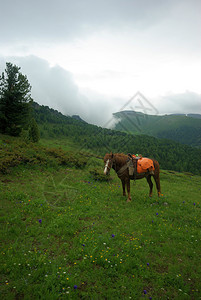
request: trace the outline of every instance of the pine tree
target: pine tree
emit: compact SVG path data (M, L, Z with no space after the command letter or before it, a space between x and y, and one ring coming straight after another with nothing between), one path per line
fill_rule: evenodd
M40 138L40 135L38 126L34 118L33 117L30 123L29 130L29 140L33 142L38 142Z
M31 87L26 76L19 72L20 68L10 63L6 63L6 68L0 77L0 132L6 134L18 136L22 130L22 129L26 127L28 123L31 109L32 98L31 97Z

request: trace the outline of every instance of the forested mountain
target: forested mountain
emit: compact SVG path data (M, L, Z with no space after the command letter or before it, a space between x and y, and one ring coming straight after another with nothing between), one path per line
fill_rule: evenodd
M192 146L201 148L201 115L197 114L193 114L183 115L184 114L165 115L161 116L157 115L149 115L138 112L132 111L121 111L113 114L117 121L114 129L135 134L144 134L152 136L159 138L164 138L169 139L185 144Z
M52 138L54 139L65 138L72 141L80 151L92 151L92 152L102 156L107 152L141 153L144 156L154 158L158 160L162 168L171 170L180 171L191 172L195 174L201 174L201 149L193 148L170 140L160 139L146 135L135 135L120 131L103 128L83 122L82 120L76 119L69 116L65 116L47 106L41 106L36 103L33 104L34 112L34 116L40 128L40 134L42 138Z

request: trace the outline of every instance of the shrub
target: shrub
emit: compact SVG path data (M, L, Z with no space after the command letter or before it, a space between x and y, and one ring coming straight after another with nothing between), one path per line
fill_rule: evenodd
M87 157L78 153L76 154L72 152L66 152L60 148L53 148L49 149L41 146L34 143L28 143L19 138L12 138L10 139L5 139L1 140L0 147L0 172L5 173L9 172L10 168L20 165L38 165L42 166L55 167L61 165L71 167L80 168L84 168L87 163Z
M95 181L96 180L103 182L104 181L108 181L110 180L110 176L108 175L104 175L103 170L98 168L92 168L88 170L90 171L89 172Z

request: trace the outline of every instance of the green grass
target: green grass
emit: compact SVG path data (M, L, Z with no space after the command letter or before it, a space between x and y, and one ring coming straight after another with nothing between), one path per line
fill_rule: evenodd
M0 175L1 223L1 299L150 299L199 299L200 293L200 207L201 177L173 172L161 171L162 198L158 198L155 188L153 198L148 198L148 186L146 180L141 180L131 184L132 203L127 203L123 195L119 180L113 170L109 181L94 180L93 172L89 172L93 166L102 172L103 168L102 161L93 158L83 170L70 167L45 168L20 165L14 168L7 174Z
M42 146L45 146L50 148L61 147L62 147L63 150L68 151L77 150L78 146L76 148L75 143L74 143L68 138L69 139L64 138L54 139L47 139L41 138L39 142Z

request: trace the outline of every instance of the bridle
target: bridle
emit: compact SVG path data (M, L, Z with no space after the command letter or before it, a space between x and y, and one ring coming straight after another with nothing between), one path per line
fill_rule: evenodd
M114 159L113 158L109 158L106 162L104 170L104 173L105 175L110 172L111 169L113 165L114 161ZM109 167L109 162L111 164ZM108 173L107 171L108 168Z

